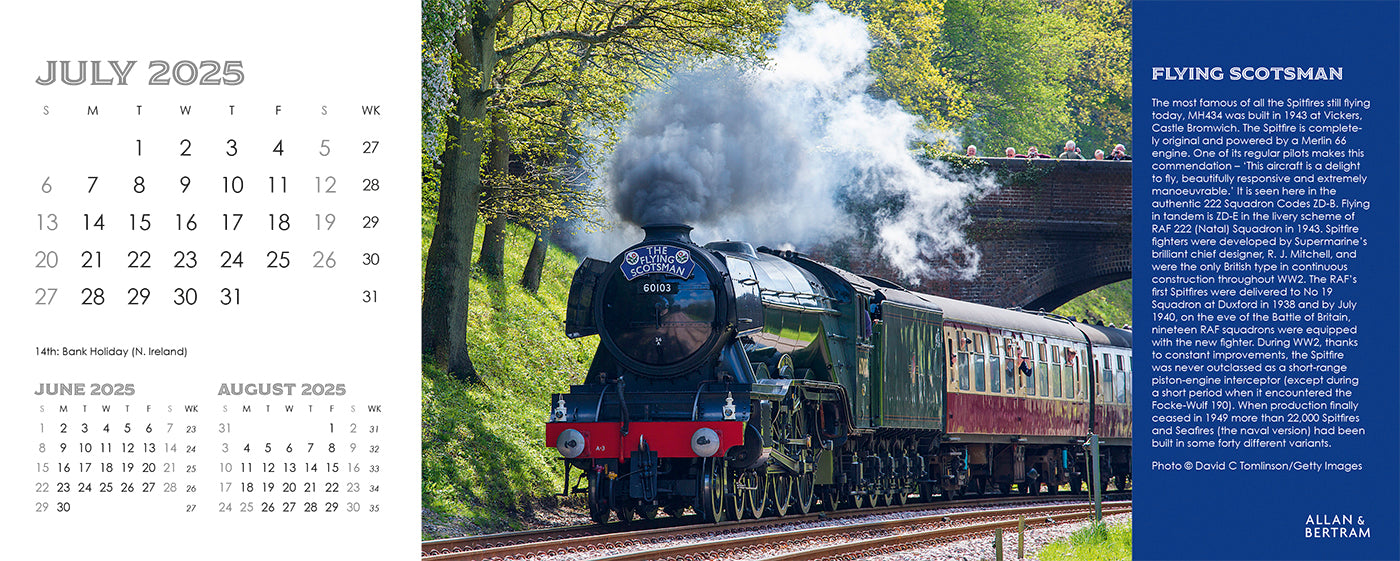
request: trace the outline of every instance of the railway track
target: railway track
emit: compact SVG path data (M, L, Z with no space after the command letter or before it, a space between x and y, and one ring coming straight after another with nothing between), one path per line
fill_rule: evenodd
M1018 516L1008 513L1016 511L1032 516L1040 509L1085 511L1088 507L1084 497L1034 497L1012 496L913 504L873 509L850 510L777 518L725 522L718 524L700 524L698 517L689 516L626 524L580 526L422 542L424 559L475 561L520 559L572 553L616 561L651 559L667 557L682 558L708 551L731 551L770 541L788 532L762 533L764 529L908 512L1001 506L1037 502L1061 501L1052 505L953 513L943 513L870 523L837 524L822 528L791 530L792 540L807 541L814 539L812 532L828 535L848 534L854 528L900 527L939 524L990 516ZM649 544L658 546L637 552L612 554ZM1106 495L1106 499L1131 498L1130 493ZM689 544L681 546L665 545L683 541ZM676 553L666 553L673 547L681 547Z
M1091 505L1084 505L1079 508L1050 511L1043 509L1028 508L1014 516L992 516L990 520L974 523L958 524L950 520L945 526L843 542L798 550L793 552L763 557L762 561L842 561L859 559L968 539L992 533L998 529L1015 531L1021 523L1021 515L1026 517L1026 530L1091 519L1095 516ZM1104 503L1102 514L1106 516L1131 512L1131 503Z
M669 517L652 520L642 520L626 523L602 525L590 524L471 536L426 541L422 542L422 557L438 559L467 559L471 557L445 557L454 554L462 554L478 550L508 547L521 547L526 545L616 534L672 528L697 524L701 524L701 517L694 515Z

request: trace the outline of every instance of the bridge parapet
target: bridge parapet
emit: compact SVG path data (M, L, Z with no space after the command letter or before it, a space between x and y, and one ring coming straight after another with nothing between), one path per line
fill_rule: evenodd
M1051 310L1085 292L1104 285L1131 277L1132 199L1131 162L1110 161L1006 158L985 158L990 166L1012 180L981 199L969 210L971 221L965 230L982 252L978 276L970 281L954 280L924 288L956 298L996 306Z

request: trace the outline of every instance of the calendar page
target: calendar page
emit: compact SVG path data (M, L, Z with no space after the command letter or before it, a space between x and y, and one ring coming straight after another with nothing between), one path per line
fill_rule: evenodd
M417 540L419 465L418 423L419 185L419 17L416 5L363 2L118 3L84 2L10 4L0 20L0 91L4 92L0 147L7 178L0 223L4 233L0 349L0 425L4 449L0 469L7 558L232 559L317 555L359 558L407 558Z

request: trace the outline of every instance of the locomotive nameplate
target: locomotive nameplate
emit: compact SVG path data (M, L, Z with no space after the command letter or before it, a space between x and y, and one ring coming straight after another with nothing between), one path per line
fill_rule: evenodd
M695 265L689 250L671 245L652 245L633 249L626 253L619 267L627 281L631 281L642 275L659 273L688 280L692 277Z

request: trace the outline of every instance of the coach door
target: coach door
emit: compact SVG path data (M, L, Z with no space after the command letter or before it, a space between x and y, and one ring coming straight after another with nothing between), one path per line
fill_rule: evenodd
M882 325L877 326L873 320L869 307L869 298L862 294L857 297L858 312L856 316L860 325L856 325L856 371L855 380L859 395L854 401L855 415L858 421L858 426L868 426L870 422L872 400L877 398L870 389L871 379L870 373L872 369L871 356L875 339L881 336Z

